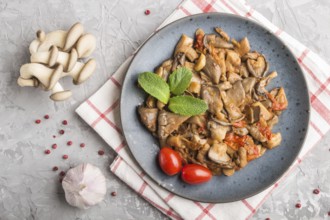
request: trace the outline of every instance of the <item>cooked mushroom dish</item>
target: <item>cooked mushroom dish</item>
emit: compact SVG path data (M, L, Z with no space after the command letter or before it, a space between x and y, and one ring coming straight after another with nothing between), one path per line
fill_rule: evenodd
M140 74L138 80L139 85L148 95L144 103L138 106L138 113L141 121L154 137L159 138L160 148L168 147L179 153L185 164L197 164L209 169L213 175L222 175L231 176L237 171L243 168L251 161L263 155L267 149L272 149L279 145L282 141L281 133L272 133L273 126L278 123L281 112L287 108L288 103L283 86L270 89L265 88L277 75L277 71L269 71L269 65L265 56L257 51L251 51L247 36L239 41L232 39L222 28L215 27L215 33L207 34L201 29L196 30L194 39L183 33L174 50L173 57L163 62L160 66L156 68L155 73L145 72Z

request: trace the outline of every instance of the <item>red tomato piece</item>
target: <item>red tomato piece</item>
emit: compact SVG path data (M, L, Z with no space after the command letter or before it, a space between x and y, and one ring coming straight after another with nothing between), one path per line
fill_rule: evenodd
M182 169L181 177L183 181L189 184L199 184L207 182L212 179L212 174L210 170L203 166L196 164L186 164Z
M177 152L172 149L168 147L163 147L160 151L158 156L159 164L164 173L165 173L170 176L172 176L180 172L182 168L182 160L181 156Z

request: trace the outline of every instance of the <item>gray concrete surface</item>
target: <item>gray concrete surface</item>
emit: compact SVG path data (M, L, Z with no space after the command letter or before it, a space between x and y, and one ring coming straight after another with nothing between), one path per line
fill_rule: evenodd
M0 93L0 220L41 219L164 219L167 218L132 191L109 171L109 165L115 157L115 152L109 149L99 136L74 113L74 109L101 86L117 68L175 8L181 0L155 0L136 1L132 0L90 1L52 1L48 0L42 1L0 1ZM42 28L46 31L69 27L75 21L81 21L87 30L98 36L97 50L94 55L98 62L96 74L88 81L80 86L73 86L69 79L62 80L64 86L73 90L73 98L66 102L54 103L47 98L49 94L33 88L19 88L16 84L20 66L29 61L28 44L34 37L35 31ZM327 214L330 209L330 155L329 146L330 134L313 150L293 173L273 194L257 212L253 219L263 219L267 217L274 219L328 219ZM329 27L330 15L330 2L326 0L269 0L265 1L249 0L252 5L273 22L301 41L330 63L330 31ZM64 195L59 183L58 173L51 170L53 166L58 166L62 171L82 162L90 162L100 167L108 179L107 185L108 193L104 202L86 211L78 210L67 205L64 200ZM59 147L49 155L44 155L44 150L49 148L55 142ZM320 195L311 194L314 188L321 188ZM97 154L98 149L104 149L106 153L103 157ZM151 9L151 14L147 17L143 13L145 9ZM58 135L58 129L65 129L66 133L62 136ZM302 209L297 209L293 206L300 200ZM69 154L69 159L64 161L60 158L64 154ZM65 146L68 140L74 141L72 147ZM70 123L65 127L61 123L65 118ZM78 146L82 141L87 145L83 149ZM43 120L44 114L49 114L51 119ZM41 118L41 124L37 125L34 120ZM116 198L109 195L113 191L117 192Z

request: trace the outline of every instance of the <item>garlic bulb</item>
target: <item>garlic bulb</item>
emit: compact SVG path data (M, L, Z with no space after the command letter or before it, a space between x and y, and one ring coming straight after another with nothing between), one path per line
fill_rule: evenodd
M69 170L63 180L62 185L65 192L65 197L68 203L73 206L83 209L86 209L102 201L106 193L106 182L105 178L100 169L88 163L84 163L77 166Z

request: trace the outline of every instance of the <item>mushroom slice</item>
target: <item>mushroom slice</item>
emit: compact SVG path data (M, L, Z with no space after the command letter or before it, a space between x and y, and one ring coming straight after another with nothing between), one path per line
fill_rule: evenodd
M235 46L231 43L220 37L215 37L215 40L214 47L219 48L229 49L233 49L234 47Z
M226 168L222 169L223 174L227 176L231 176L235 173L235 169L234 168L228 169L230 168Z
M217 86L219 89L224 91L232 88L233 87L231 83L227 81L224 82L217 85Z
M256 60L250 59L247 60L247 67L251 75L252 75L259 78L260 77L262 77L268 70L268 63L265 58L264 55L260 55Z
M281 111L287 108L288 104L288 100L287 100L285 92L283 87L280 87L280 88L276 90L278 91L275 97L275 101L276 101L272 106L273 110L277 111Z
M157 102L156 98L153 97L149 95L147 99L146 100L146 106L149 108L155 108L156 106L156 102Z
M148 108L140 106L138 108L138 112L140 116L140 118L142 122L146 127L147 129L153 133L155 133L156 132L157 124L158 109L156 108Z
M250 51L250 45L248 40L247 37L245 37L236 45L234 46L236 46L235 49L239 54L241 57Z
M245 107L245 111L246 119L249 124L252 124L259 121L260 117L260 106L255 106L251 105L253 106L247 106Z
M267 91L265 87L268 85L273 78L277 77L277 73L278 72L274 71L272 72L265 77L264 77L257 83L255 87L256 87L255 90L256 88L256 93L259 95L264 95Z
M185 67L193 72L194 72L194 69L195 63L189 62L190 61L185 61L184 66Z
M267 125L268 125L271 130L275 124L276 125L279 121L279 120L278 116L274 115L271 119L267 121Z
M252 104L253 107L257 107L257 105L260 109L260 116L264 118L267 121L271 119L271 117L272 119L274 115L270 112L267 109L261 102L256 102Z
M229 99L226 92L224 91L220 91L220 94L223 101L224 106L229 116L230 121L232 122L242 118L244 118L244 116L240 110L235 104L235 101L231 99Z
M177 135L175 136L169 136L166 141L167 145L171 147L182 148L186 147L183 145L188 142L190 142L182 136L181 135Z
M203 139L198 135L194 134L196 135L193 135L189 144L187 144L187 148L188 147L193 150L198 150L207 144L207 139Z
M246 54L243 56L242 55L242 59L241 57L242 61L245 61L249 59L256 60L257 60L257 59L260 55L258 52L254 51L252 52L250 52Z
M244 128L232 127L234 133L238 135L243 136L247 135L249 132L247 128L243 127Z
M230 72L229 74L228 72L228 77L227 77L229 82L232 84L233 84L238 81L241 81L242 80L241 76L236 73L232 72Z
M175 71L178 67L183 66L185 65L186 57L184 53L183 52L179 52L181 53L176 53L178 54L174 55L173 61L173 64L171 68L171 72Z
M239 69L239 73L241 77L246 78L249 76L249 71L248 71L246 63L244 63L246 62L242 63Z
M206 144L202 146L198 151L198 153L196 157L197 161L198 161L203 164L205 163L205 157L210 148L210 145L208 144Z
M202 70L206 64L206 58L204 54L200 54L200 55L194 67L195 70L198 71Z
M194 60L198 58L198 54L197 53L193 48L193 39L184 34L183 34L180 39L177 45L176 46L174 54L175 57L178 53L184 53L187 58L191 61L193 62Z
M222 142L224 139L226 135L226 134L230 129L230 127L228 126L223 126L213 121L209 121L207 125L209 130L211 133L211 138L220 142Z
M221 73L221 69L220 67L215 61L212 57L211 55L207 54L206 57L206 63L203 69L203 71L211 80L214 84L218 84L220 80Z
M212 47L215 43L215 39L216 35L214 34L206 34L208 35L204 35L203 40L204 47L208 49L210 51L212 50L211 45Z
M160 66L156 69L155 73L161 77L162 77L166 82L170 74L170 69L171 71L173 61L170 59L171 60L164 61L161 66Z
M229 41L230 39L229 35L219 27L215 27L215 30L224 40Z
M230 126L232 125L231 122L228 121L226 117L223 113L221 113L220 117L216 118L215 117L211 115L211 119L217 123L223 126Z
M281 133L275 133L274 135L273 133L270 139L270 140L267 141L265 145L268 149L272 149L276 147L281 144L282 138Z
M239 72L239 67L241 64L241 59L238 53L232 50L227 50L226 63L225 61L226 67L226 71L229 72Z
M220 80L222 81L226 81L226 63L225 59L226 55L226 49L213 49L211 52L211 54L214 60L220 67L221 71L221 75Z
M208 35L204 35L203 42L204 46L209 50L211 50L211 47L222 48L229 49L233 49L234 47L235 46L231 43L227 41L222 38L217 36L214 34L210 34Z
M232 88L226 91L226 94L229 100L231 100L236 106L240 106L244 101L245 97L245 91L243 87L242 82L240 79L239 81L238 81L234 83Z
M267 139L260 131L257 125L255 124L252 125L248 127L249 132L254 139L260 142L266 142L267 140Z
M199 97L199 95L201 90L201 86L202 80L199 76L198 74L194 73L193 73L191 81L189 87L188 86L188 91L192 93L198 94Z
M200 127L204 127L205 129L206 125L206 119L204 115L198 115L190 117L188 121L187 122L187 123L194 124L198 125Z
M231 161L231 159L226 152L227 152L227 145L224 143L217 143L212 145L208 152L208 156L210 160L214 161L216 163L223 165L228 165Z
M156 105L159 110L162 110L165 106L166 104L158 100L157 101Z
M238 150L239 160L240 158L239 162L240 160L239 166L242 168L246 166L248 162L247 159L247 151L244 147L240 147Z
M222 100L220 95L220 91L218 87L216 86L207 85L203 85L202 87L201 94L202 99L208 104L208 110L217 117L221 114L222 114L221 111L223 109L223 105Z
M242 85L244 89L245 93L251 95L251 93L257 81L255 77L248 77L242 80Z
M168 112L164 110L161 110L158 115L158 128L157 132L159 139L160 137L161 142L169 136L172 132L177 130L182 123L186 121L189 117L187 116L183 116L173 113Z

